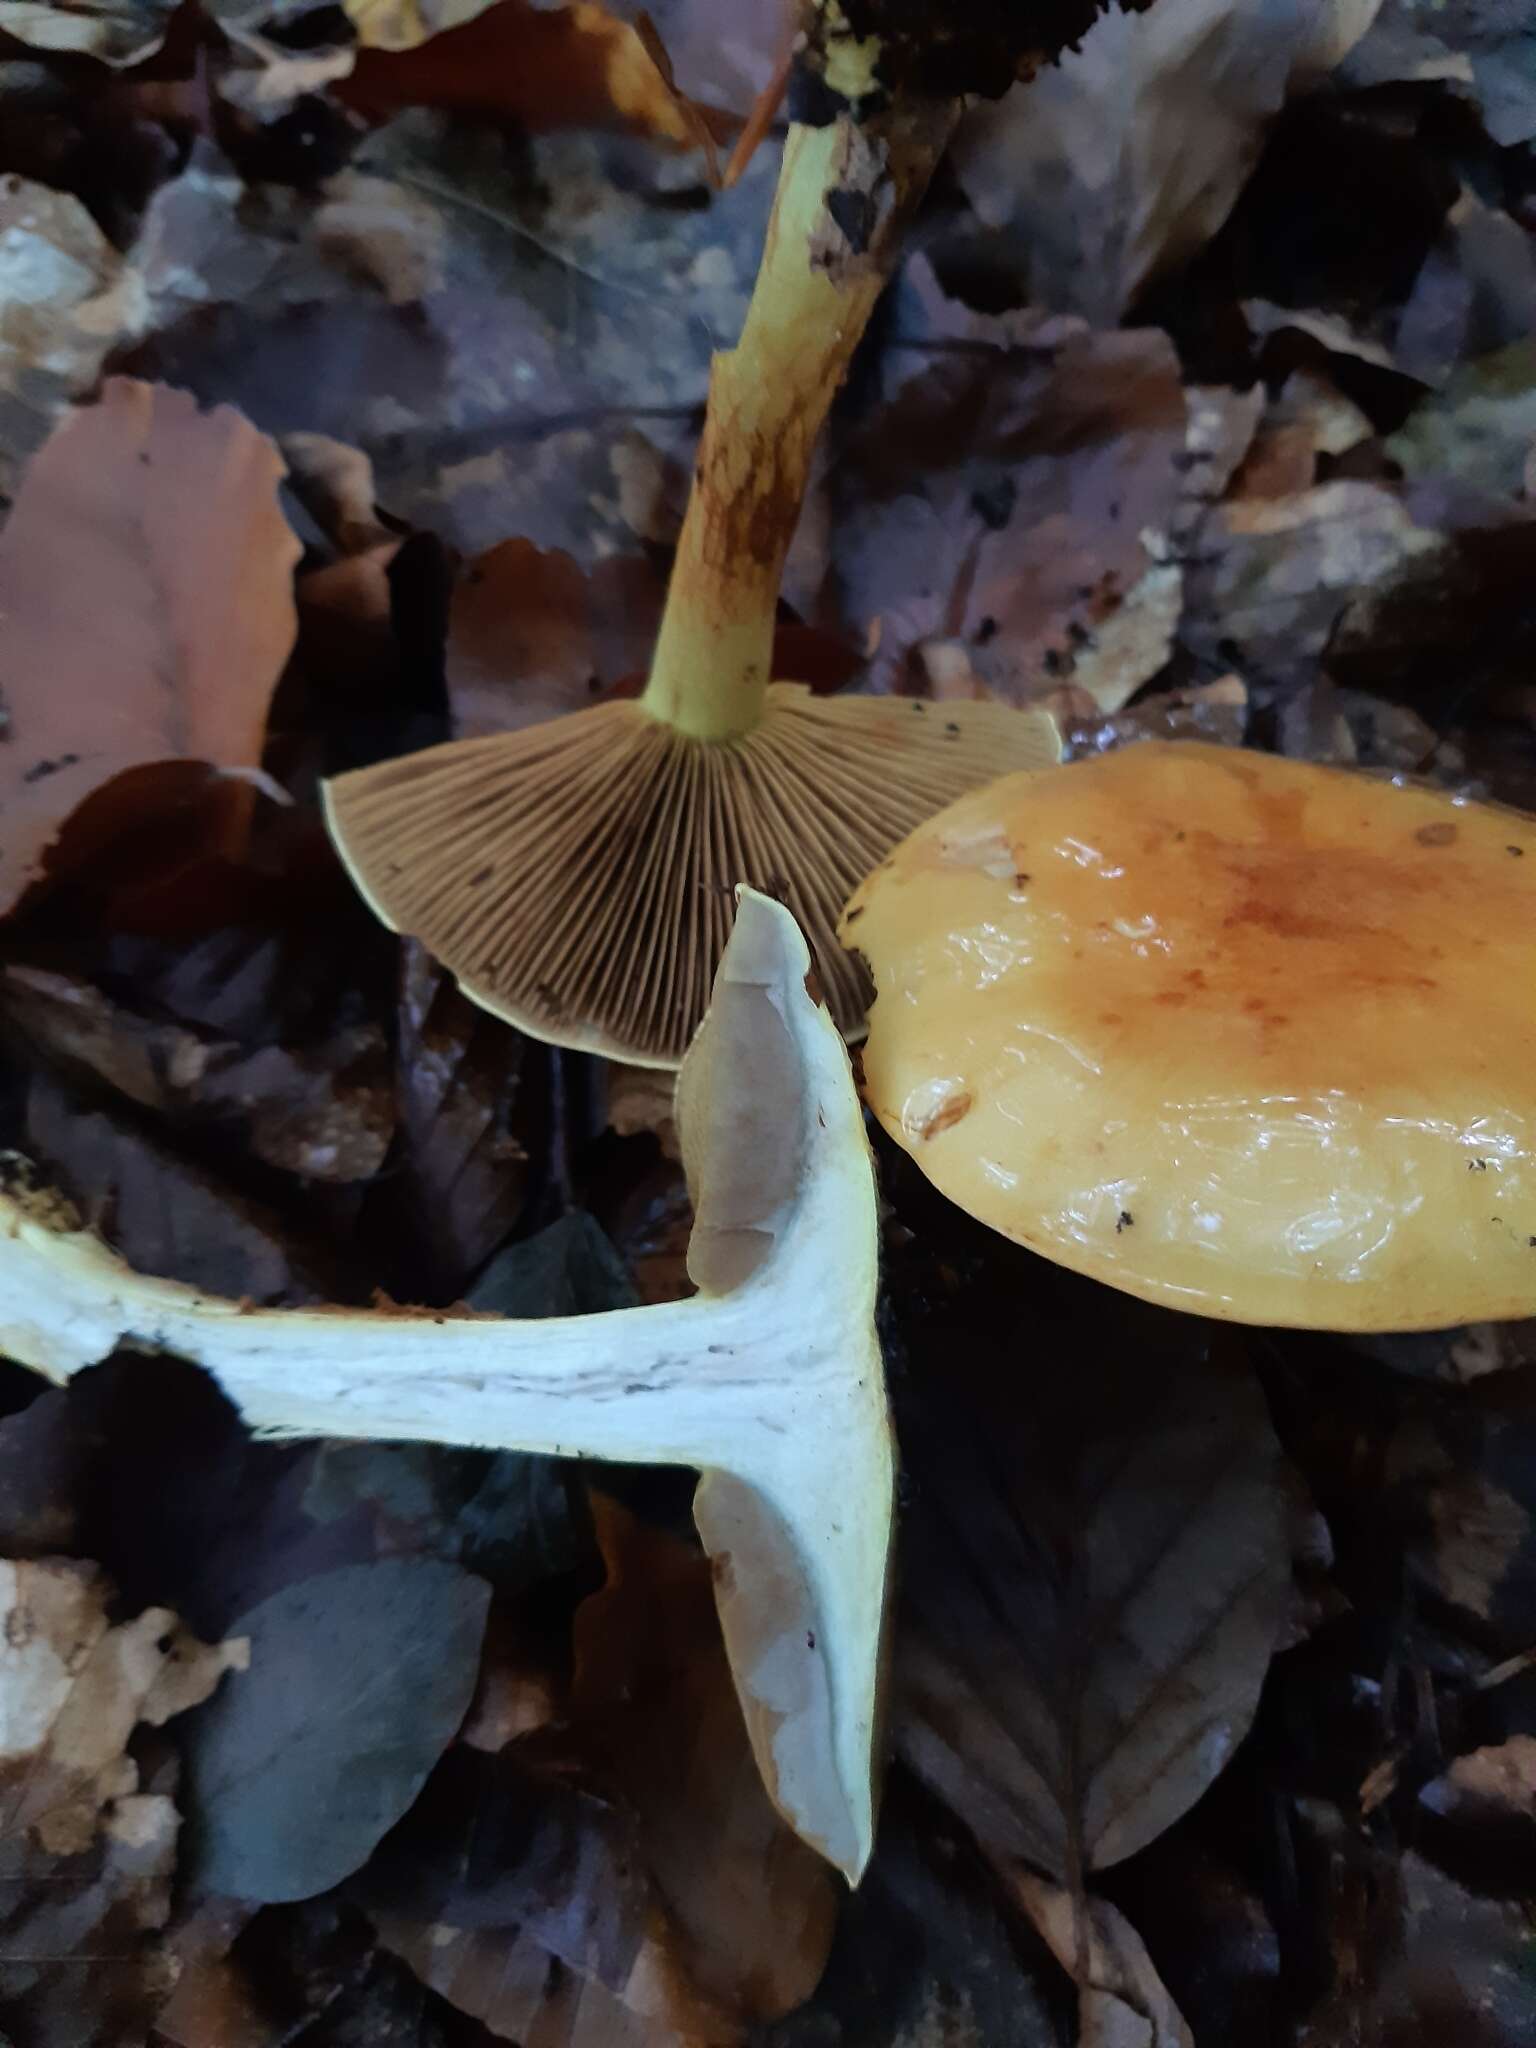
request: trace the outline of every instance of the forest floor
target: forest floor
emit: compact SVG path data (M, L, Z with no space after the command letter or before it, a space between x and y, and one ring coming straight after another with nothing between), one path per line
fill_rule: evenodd
M771 1811L749 1756L683 1472L429 1446L257 1440L200 1370L125 1350L57 1388L0 1360L0 2034L17 2048L658 2048L696 2042L779 2048L1515 2048L1536 2038L1536 1322L1375 1339L1211 1326L1074 1278L967 1218L875 1133L884 1214L881 1326L902 1461L883 1802L873 1865L852 1893ZM316 799L322 777L460 734L504 730L634 688L655 632L714 351L733 340L751 287L780 146L773 127L727 186L719 169L787 44L771 0L670 0L643 36L591 7L395 5L0 5L0 1138L137 1269L260 1306L402 1303L558 1316L682 1297L690 1215L665 1078L542 1046L474 1007L424 951L376 923L330 849ZM1536 811L1536 58L1519 6L1160 0L962 125L836 409L784 581L779 658L813 686L1046 705L1079 755L1182 735L1391 774Z

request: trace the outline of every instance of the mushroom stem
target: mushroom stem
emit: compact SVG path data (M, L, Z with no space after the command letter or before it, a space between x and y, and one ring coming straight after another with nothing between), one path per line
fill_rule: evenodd
M424 1311L258 1310L134 1272L87 1231L58 1225L34 1199L0 1192L0 1352L62 1380L123 1346L178 1355L208 1368L256 1428L283 1434L445 1442L700 1467L694 1515L717 1570L722 1629L755 1754L769 1792L793 1828L855 1881L870 1855L874 1822L873 1748L892 1505L893 1459L874 1311L877 1225L872 1166L846 1052L832 1019L805 988L810 954L788 911L744 890L736 925L719 966L712 1003L679 1075L678 1125L696 1211L688 1267L701 1292L681 1303L581 1317L521 1321Z
M844 115L822 128L791 124L759 271L739 342L712 363L706 419L644 703L653 716L694 739L719 740L749 730L760 720L769 683L777 602L785 560L797 525L819 433L896 257L902 226L918 203L958 116L959 101L937 100L900 105L864 124Z
M437 1442L624 1461L643 1443L645 1462L706 1466L717 1461L723 1441L751 1445L754 1467L766 1411L776 1406L786 1330L772 1278L731 1295L565 1318L521 1320L419 1311L261 1310L135 1273L86 1233L62 1235L27 1217L5 1216L3 1339L6 1352L64 1378L122 1347L185 1358L209 1369L254 1430L275 1434Z

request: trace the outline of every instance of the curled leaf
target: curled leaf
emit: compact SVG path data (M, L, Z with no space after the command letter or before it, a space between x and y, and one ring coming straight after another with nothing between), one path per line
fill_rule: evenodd
M8 910L43 871L48 851L72 814L134 770L163 772L119 789L125 819L96 814L97 831L151 812L175 763L237 768L258 766L270 698L296 635L291 573L301 551L276 502L283 466L272 443L228 407L203 413L185 393L113 378L98 405L72 415L57 430L29 468L0 543L0 685L11 724L0 760L0 912Z

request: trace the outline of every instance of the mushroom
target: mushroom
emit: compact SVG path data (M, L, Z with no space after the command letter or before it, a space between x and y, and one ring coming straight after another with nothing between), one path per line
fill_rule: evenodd
M513 732L460 740L338 776L323 791L329 830L358 888L384 923L420 938L480 1005L536 1037L640 1065L675 1066L702 1014L728 925L732 887L744 881L786 899L808 935L836 1022L849 1034L861 1026L868 989L834 939L837 911L858 879L922 818L1005 767L1036 767L1060 758L1051 718L994 703L814 696L803 684L770 680L778 591L820 428L893 262L901 230L947 140L959 102L908 98L863 121L844 113L824 126L791 125L760 270L738 346L714 358L706 422L648 683L639 700L609 702Z
M745 889L708 1014L678 1078L678 1124L696 1212L688 1265L700 1293L680 1303L534 1322L418 1311L258 1310L133 1272L91 1234L15 1191L0 1197L0 1351L60 1381L122 1346L183 1357L207 1367L254 1428L270 1433L444 1442L701 1467L694 1515L715 1569L723 1633L756 1758L769 1792L792 1827L855 1882L871 1854L875 1803L873 1746L892 1509L893 1455L875 1316L877 1218L871 1161L846 1051L826 1011L807 990L808 950L787 910Z
M1419 1330L1536 1314L1536 822L1524 815L1346 771L1197 743L1145 743L1046 775L1009 775L961 800L917 830L854 894L841 931L868 959L878 990L862 1064L867 1100L883 1126L943 1192L975 1217L1059 1263L1152 1301L1237 1321L1355 1331Z

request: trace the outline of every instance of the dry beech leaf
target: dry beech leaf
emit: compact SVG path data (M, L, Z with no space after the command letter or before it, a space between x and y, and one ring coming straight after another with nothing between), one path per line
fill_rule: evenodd
M252 1671L189 1726L187 1741L188 1776L200 1819L195 1876L205 1889L265 1902L307 1898L326 1890L356 1869L411 1803L463 1718L473 1693L489 1595L487 1583L448 1564L417 1556L342 1567L283 1588L244 1614L237 1625L253 1646Z
M636 555L610 555L586 570L570 555L516 536L494 545L469 564L452 597L445 662L454 736L469 739L523 728L606 700L639 695L648 670L665 599L665 579L650 560ZM816 694L830 694L849 682L863 665L857 651L831 631L784 620L774 633L774 675L806 683Z
M363 46L350 76L336 87L336 97L373 119L382 119L404 107L423 106L517 122L533 131L570 127L631 130L675 146L690 146L699 137L701 118L667 81L635 27L591 0L544 8L528 0L501 0L495 5L459 0L421 6L418 0L347 0Z
M876 638L869 672L876 688L1029 703L1074 677L1079 664L1097 704L1113 710L1164 664L1180 609L1181 569L1167 558L1186 494L1186 401L1168 337L1151 329L1094 336L1070 329L1020 349L987 341L924 357L852 437L837 466L833 565L844 615L857 632ZM957 688L915 672L924 644L935 641L963 654L967 672Z
M1139 1936L1115 1907L1104 1900L1074 1899L1069 1892L1021 1870L1011 1875L1011 1889L1059 1961L1079 1984L1078 2048L1194 2048L1194 2037L1160 1979Z
M1536 1826L1536 1737L1517 1733L1501 1744L1485 1746L1454 1759L1448 1772L1420 1792L1420 1802L1434 1812L1461 1820L1497 1821L1501 1816L1521 1820L1528 1831Z
M468 566L452 597L445 671L456 738L469 738L518 729L601 701L628 677L640 681L648 664L665 596L664 580L640 557L611 557L587 572L570 556L558 550L543 550L527 539L511 538L490 549Z
M178 1277L187 1283L258 1304L291 1306L335 1300L340 1282L332 1246L307 1235L273 1207L237 1192L127 1117L80 1099L44 1073L35 1073L26 1098L26 1142L49 1173L87 1209L92 1226L107 1230L123 1255L141 1271Z
M609 1582L582 1606L574 1626L573 1720L639 1817L641 1849L671 1927L671 1945L693 1987L733 2022L759 2022L779 2016L810 1996L826 1962L836 1910L837 1884L829 1868L778 1818L756 1770L721 1639L708 1558L678 1539L644 1525L615 1501L595 1493L592 1510Z
M592 1505L609 1581L578 1610L570 1690L551 1729L488 1754L451 1750L412 1812L383 1844L357 1885L384 1942L450 2002L509 2040L561 2042L567 2048L673 2048L681 2040L722 2048L803 2002L819 1980L830 1945L839 1887L826 1865L792 1835L770 1805L754 1763L723 1650L706 1557L599 1494Z
M385 50L409 50L473 20L484 12L493 0L351 0L345 9L362 47Z
M222 1124L229 1131L249 1122L248 1144L253 1155L276 1169L324 1181L363 1181L380 1171L396 1122L383 1032L372 1022L345 1023L308 1043L243 1046L229 1039L202 1035L178 1022L118 1005L98 985L74 976L19 964L0 968L0 1014L26 1035L34 1051L69 1075L84 1071L123 1097L161 1115L172 1125Z
M901 1440L915 1495L904 1529L904 1613L895 1674L898 1744L905 1757L995 1855L1022 1859L1062 1881L1118 1862L1155 1839L1207 1789L1248 1729L1284 1614L1291 1570L1279 1451L1258 1386L1240 1361L1158 1355L1150 1346L1127 1366L1077 1358L1058 1384L1036 1374L1023 1401L1015 1371L952 1363L922 1412L902 1419Z
M143 283L77 197L14 175L0 176L0 492L13 493L19 462L41 443L64 405L94 383L107 352L137 329L145 311ZM0 0L0 30L5 26L5 7Z
M1111 326L1147 279L1201 249L1221 225L1259 156L1268 125L1289 94L1315 81L1338 63L1368 27L1381 0L1161 0L1144 13L1102 15L1075 50L997 103L980 105L956 141L955 158L960 180L983 222L1019 242L1032 304L1079 311Z
M172 1769L144 1783L126 1745L139 1724L158 1726L208 1697L226 1670L244 1668L247 1646L238 1640L210 1648L191 1639L168 1610L156 1608L113 1626L106 1611L113 1590L94 1564L48 1559L33 1563L0 1562L0 1990L10 2037L33 2048L115 2048L137 2038L172 1983L171 1967L149 1938L168 1918L178 1825Z
M384 1944L408 1963L422 1982L502 2039L572 2048L674 2048L683 2041L719 2048L739 2032L720 2010L696 1994L673 1951L670 1929L646 1869L635 1815L572 1778L565 1753L538 1742L512 1742L489 1756L460 1744L448 1752L412 1810L386 1840L353 1887Z
M2 0L0 0L0 31L38 50L91 56L119 66L132 63L159 48L175 10L175 0L4 0Z
M8 910L43 869L47 851L70 816L126 773L181 762L245 771L259 764L269 700L297 634L291 574L301 551L276 502L283 467L273 444L227 407L204 413L182 392L113 378L97 404L66 419L31 464L0 542L0 686L10 721L0 766L0 912ZM154 800L140 777L133 786L136 803Z
M1388 1447L1386 1470L1407 1539L1407 1567L1420 1595L1472 1619L1461 1624L1490 1658L1518 1654L1530 1646L1532 1605L1536 1591L1536 1375L1520 1370L1485 1376L1452 1402L1408 1413Z

